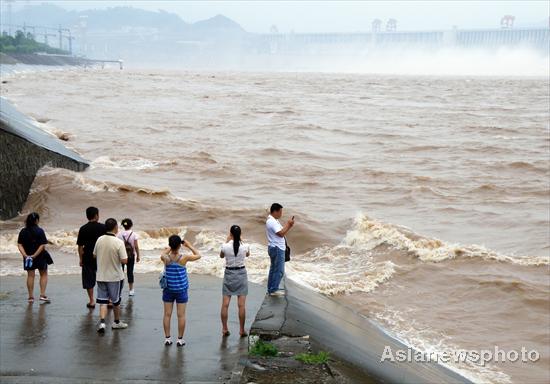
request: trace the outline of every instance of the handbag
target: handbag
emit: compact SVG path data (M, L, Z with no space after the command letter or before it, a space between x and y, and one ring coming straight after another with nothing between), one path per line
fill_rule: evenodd
M167 281L164 269L160 274L159 277L159 285L161 289L166 289L167 287Z
M286 238L285 236L285 247L286 245L285 254L285 262L291 261L290 260L290 258L291 250L287 243Z

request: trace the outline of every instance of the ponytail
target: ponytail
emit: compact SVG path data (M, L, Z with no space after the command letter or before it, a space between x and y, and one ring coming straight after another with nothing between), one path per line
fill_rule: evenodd
M237 256L239 249L241 241L241 229L238 225L234 225L230 228L230 232L233 237L233 248L235 257Z

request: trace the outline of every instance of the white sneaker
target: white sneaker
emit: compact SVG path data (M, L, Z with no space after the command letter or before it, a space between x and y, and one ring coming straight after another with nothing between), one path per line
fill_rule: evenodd
M98 325L97 330L98 333L105 333L106 325L104 322L100 322Z
M173 344L172 340L170 339L172 338L165 338L164 344L165 346L169 346Z
M274 292L269 294L271 296L285 296L285 292L280 290Z
M186 342L182 339L178 338L177 342L177 346L180 347L185 346Z
M129 296L134 296L135 293L133 289L129 291Z
M123 322L124 321L119 321L119 323L112 322L112 329L124 329L128 327L128 324Z

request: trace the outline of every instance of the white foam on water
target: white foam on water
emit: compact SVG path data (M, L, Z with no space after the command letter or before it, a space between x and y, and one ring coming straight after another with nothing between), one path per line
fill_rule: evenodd
M184 235L187 231L187 227L175 227L171 228L163 228L153 231L135 231L139 239L139 244L140 250L146 251L159 250L164 249L167 245L168 234L176 234ZM77 247L76 242L77 241L78 229L68 231L61 230L52 232L46 232L46 236L49 242L58 251L66 253L74 253ZM0 254L18 253L17 245L18 233L4 233L0 235Z
M69 183L74 187L86 192L94 193L107 192L115 193L120 192L132 192L141 193L154 196L165 196L171 199L185 202L185 199L178 199L167 189L159 190L155 190L145 187L136 186L128 184L124 184L107 181L101 181L90 178L81 173L75 172L60 168L54 168L47 166L45 166L37 172L37 178L44 177L51 177L56 179L56 182L63 180ZM31 192L40 191L40 187L37 189L31 189Z
M152 231L136 231L139 237L140 261L135 268L136 273L161 272L164 266L160 260L160 254L167 246L169 235L176 233L185 236L188 227L177 227L175 228L163 228ZM202 258L198 261L188 263L188 272L193 273L223 277L225 265L225 260L219 257L220 249L225 240L226 234L209 231L202 231L196 235L194 244L201 254ZM78 230L58 231L45 233L50 243L49 250L55 261L49 272L53 275L80 274L78 263L76 241ZM2 233L0 237L0 276L20 275L24 274L17 245L18 233ZM266 280L269 264L266 246L255 243L250 243L251 255L247 258L246 263L249 280L256 283L262 283ZM74 261L66 260L67 255L74 255ZM190 253L190 250L183 249L184 254ZM58 263L59 257L64 259Z
M550 257L536 256L513 257L496 252L479 245L470 245L450 244L438 239L419 236L402 227L380 222L360 213L356 218L353 227L345 236L343 243L349 246L365 250L371 250L381 245L388 245L395 249L411 253L424 262L439 262L459 257L466 257L479 258L489 261L496 261L528 266L550 265Z
M432 356L436 355L443 357L443 351L448 354L464 350L464 349L452 342L452 338L444 334L435 332L431 327L425 326L416 321L411 317L401 311L386 306L382 311L373 314L376 320L382 325L382 329L389 335L401 341L409 347ZM497 366L487 363L483 365L478 362L468 360L460 362L454 362L444 363L441 361L438 362L443 365L475 383L484 384L512 384L511 377L505 373L500 371Z
M18 245L17 247L18 234L14 233L7 233L0 235L0 254L18 253Z
M174 160L158 161L137 157L126 157L122 158L105 156L101 156L92 161L91 168L114 169L124 169L143 170L154 169L163 166L175 165L178 162Z
M370 292L381 284L390 279L395 271L395 264L389 261L376 262L369 251L357 250L344 244L333 247L325 246L313 250L303 255L298 255L285 267L288 275L291 279L316 291L327 295L346 294L357 292Z

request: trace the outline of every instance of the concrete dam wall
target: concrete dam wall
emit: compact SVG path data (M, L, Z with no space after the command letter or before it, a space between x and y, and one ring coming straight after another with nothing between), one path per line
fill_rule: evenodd
M550 41L550 28L521 28L519 29L479 29L464 30L458 29L434 31L389 31L344 33L292 33L288 34L276 33L262 34L258 35L256 45L259 51L272 53L301 52L310 50L314 52L329 48L351 46L355 48L383 49L394 48L428 48L432 49L447 48L476 48L493 49L503 47L511 48L516 47L529 47L547 55Z
M32 184L39 169L46 165L53 167L64 168L75 171L82 171L89 166L88 162L75 152L66 148L59 139L43 131L29 118L20 112L4 98L0 96L0 219L4 220L16 217L21 210L28 196Z

